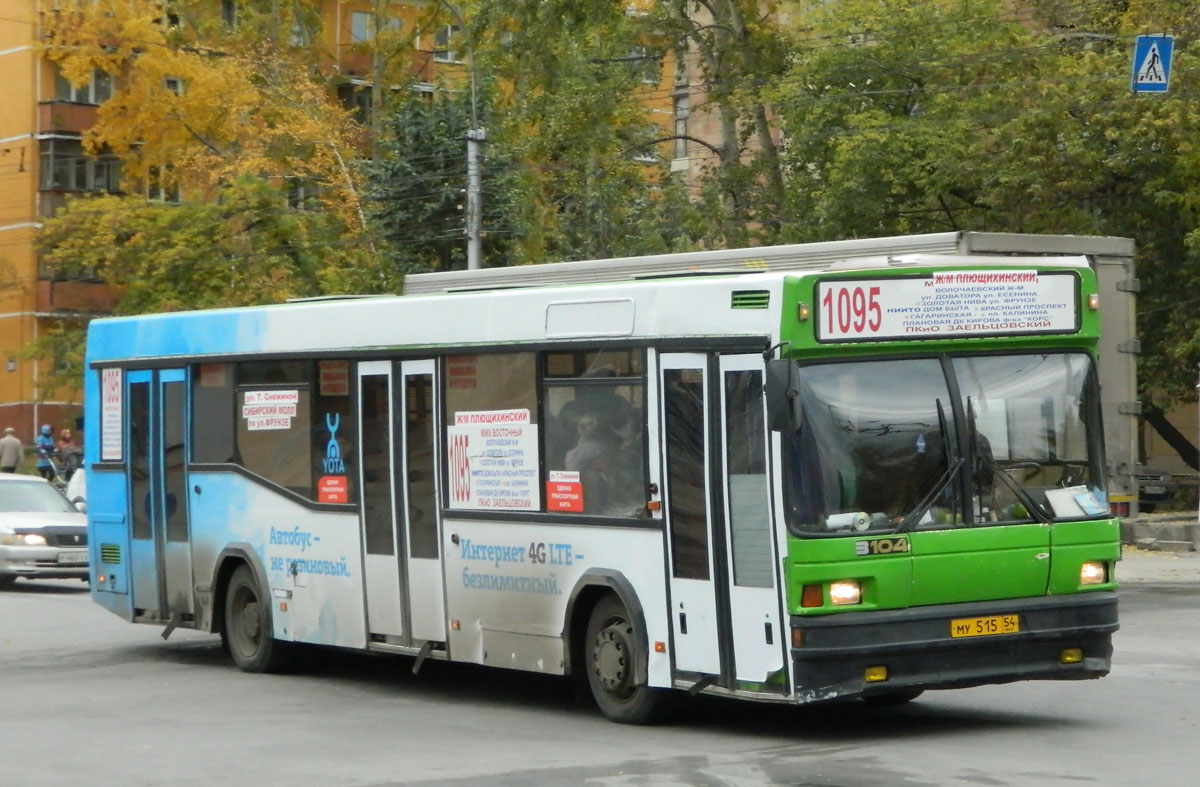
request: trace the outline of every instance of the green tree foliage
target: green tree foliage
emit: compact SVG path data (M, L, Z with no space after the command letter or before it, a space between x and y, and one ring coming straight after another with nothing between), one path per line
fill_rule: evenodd
M769 87L778 81L788 62L788 44L780 28L779 13L786 4L769 0L659 0L651 4L643 26L669 38L678 74L685 76L694 112L715 114L717 133L712 139L691 138L690 143L704 150L704 201L708 208L707 241L719 240L730 246L743 246L753 242L772 242L778 239L784 199L784 183L775 130L772 125Z
M243 176L222 189L218 200L174 206L133 197L109 196L76 199L46 224L38 240L44 265L58 279L101 279L118 292L114 313L130 314L262 304L333 292L380 291L400 284L380 279L374 257L358 244L341 242L345 229L339 218L326 213L288 209L285 196L264 179ZM55 359L62 379L76 383L82 377L82 324L63 324L49 334L34 353Z
M466 253L465 237L467 173L466 140L472 119L470 92L440 89L430 95L410 90L391 116L385 134L378 144L380 155L376 161L366 163L369 213L375 232L387 242L388 269L397 273L465 268ZM492 146L487 157L487 168L481 180L484 194L482 224L488 231L483 243L484 260L504 260L512 233L508 218L516 213L510 198L511 190L503 151Z
M654 63L630 54L655 50L640 19L627 13L624 4L601 0L476 0L462 3L470 21L469 34L479 70L496 84L492 127L488 128L488 170L494 173L496 160L502 157L510 212L506 220L513 233L505 262L522 264L567 259L599 258L668 251L693 245L699 216L662 167L639 161L639 154L651 153L661 130L648 119L647 105L637 98Z
M1195 371L1200 360L1200 319L1175 305L1200 301L1200 231L1196 211L1200 190L1198 147L1197 26L1191 4L1166 0L1078 4L1046 2L1020 7L998 0L844 0L796 12L791 21L794 55L790 72L772 88L787 145L784 161L787 182L786 239L814 240L953 230L972 230L1129 236L1138 241L1143 394L1175 400L1194 396ZM1130 93L1131 58L1135 34L1166 30L1176 34L1171 91L1165 96L1140 96Z
M362 231L358 181L351 164L360 132L340 107L330 99L334 68L305 32L317 24L317 0L239 2L237 26L230 27L220 18L218 4L203 0L66 0L45 16L44 52L74 84L85 84L96 69L111 75L115 95L100 106L97 122L84 133L85 150L93 154L107 152L121 157L126 192L143 191L153 181L181 189L192 199L208 199L221 184L244 174L284 179L302 179L321 186L324 209L343 214L347 228Z

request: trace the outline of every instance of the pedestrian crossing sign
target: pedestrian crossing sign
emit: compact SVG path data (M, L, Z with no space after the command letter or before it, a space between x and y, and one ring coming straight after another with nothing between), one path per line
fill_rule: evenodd
M1173 37L1168 35L1156 36L1143 35L1136 38L1131 87L1134 93L1153 92L1167 92L1169 84Z

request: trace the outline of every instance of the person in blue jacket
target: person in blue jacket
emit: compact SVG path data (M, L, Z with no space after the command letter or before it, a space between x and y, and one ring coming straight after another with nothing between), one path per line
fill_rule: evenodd
M57 451L50 424L44 424L35 440L35 445L37 453L37 470L43 478L51 481L54 477L54 469L50 457Z

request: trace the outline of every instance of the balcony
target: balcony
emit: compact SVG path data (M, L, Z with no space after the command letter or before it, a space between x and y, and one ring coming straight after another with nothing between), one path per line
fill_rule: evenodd
M49 132L67 132L81 134L96 123L98 106L90 104L60 101L42 102L39 106L39 130L44 133Z
M57 281L38 279L36 286L36 310L42 314L82 314L91 315L111 313L121 293L120 289L102 282L81 280Z

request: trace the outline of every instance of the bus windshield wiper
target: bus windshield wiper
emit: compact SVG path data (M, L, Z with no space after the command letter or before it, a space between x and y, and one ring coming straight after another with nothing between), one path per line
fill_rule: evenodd
M979 434L977 430L972 400L969 396L967 400L968 432L969 444L972 457L972 467L978 469L981 464L986 465L994 478L998 477L1005 485L1025 507L1032 517L1042 524L1051 524L1053 520L1025 489L1011 479L1005 470L997 464L989 452L980 452L978 442Z
M947 468L917 505L908 513L897 527L895 532L906 532L912 530L952 480L955 474L964 463L963 457L958 457L948 464Z

